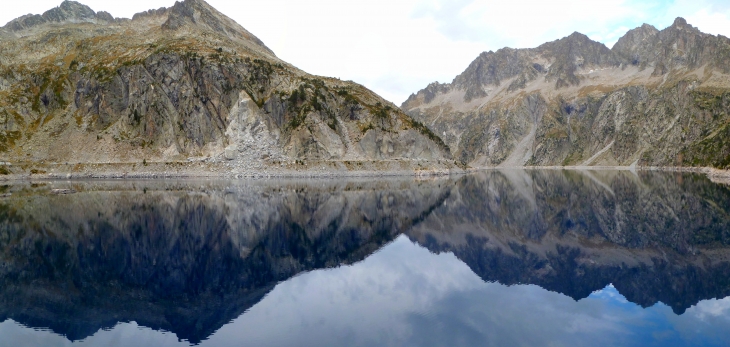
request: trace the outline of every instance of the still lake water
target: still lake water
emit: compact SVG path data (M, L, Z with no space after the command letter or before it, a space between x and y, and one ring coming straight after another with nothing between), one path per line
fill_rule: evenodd
M412 179L217 181L72 181L0 186L0 346L317 346L730 346L730 189L697 174L614 171L506 171L487 171L457 178L416 181ZM75 194L53 196L51 189L74 188Z

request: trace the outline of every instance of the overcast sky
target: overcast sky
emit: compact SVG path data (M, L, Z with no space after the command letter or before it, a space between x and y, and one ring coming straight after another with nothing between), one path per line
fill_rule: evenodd
M566 36L577 30L610 47L628 30L647 22L661 29L669 26L678 15L705 32L730 36L730 0L607 0L599 1L577 0L375 0L235 0L207 0L210 4L239 23L257 36L282 59L310 73L355 81L368 87L387 99L399 105L410 95L434 81L451 82L479 53L504 47L523 48L531 47ZM172 6L174 0L81 0L95 11L106 11L117 17L129 17L146 9ZM35 0L29 1L1 0L0 23L5 23L24 14L41 13L60 4L62 0Z

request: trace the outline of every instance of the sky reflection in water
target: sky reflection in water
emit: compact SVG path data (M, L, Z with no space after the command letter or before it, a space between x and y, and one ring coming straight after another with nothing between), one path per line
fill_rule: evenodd
M582 174L557 172L491 172L450 180L429 182L289 183L222 185L180 183L148 190L145 182L112 187L99 183L81 184L75 196L57 197L37 193L50 187L11 188L13 201L0 202L2 261L0 265L0 346L187 346L192 341L204 346L617 346L730 346L730 298L700 300L727 294L727 208L730 204L730 190L700 176L684 174Z
M435 255L403 236L358 264L302 274L280 284L259 303L202 342L200 346L240 346L243 341L251 346L342 346L344 341L348 346L533 346L537 345L594 346L688 346L692 345L723 346L730 344L727 330L730 325L730 298L703 301L687 310L684 315L675 315L668 306L660 303L646 309L629 302L610 285L577 302L566 296L531 285L504 286L498 283L485 283L451 253ZM98 332L85 340L72 343L55 333L24 328L11 320L0 324L0 336L12 346L189 346L187 341L179 341L172 333L155 331L132 323L120 323L112 329Z

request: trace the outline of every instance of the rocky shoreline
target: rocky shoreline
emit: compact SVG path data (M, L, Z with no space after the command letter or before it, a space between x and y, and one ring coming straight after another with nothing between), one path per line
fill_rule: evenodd
M241 170L226 163L214 162L187 162L113 163L40 164L26 163L0 165L0 181L87 179L156 179L179 178L224 178L233 179L256 178L319 178L342 177L387 177L406 176L425 177L446 176L465 173L467 171L448 165L436 166L416 161L355 161L351 162L302 162L298 164L277 166L272 165L254 169Z
M266 166L258 169L239 170L221 162L192 162L112 163L40 164L22 163L18 164L0 163L0 181L55 180L78 179L168 179L175 178L182 179L189 178L262 179L285 178L333 178L362 177L406 177L410 176L421 178L461 175L480 171L501 170L563 170L586 171L645 171L688 172L704 174L715 183L730 184L730 171L705 167L648 167L626 166L543 166L460 168L446 165L438 167L421 167L417 161L410 162L400 161L387 162L383 161L361 162L319 162L280 166Z

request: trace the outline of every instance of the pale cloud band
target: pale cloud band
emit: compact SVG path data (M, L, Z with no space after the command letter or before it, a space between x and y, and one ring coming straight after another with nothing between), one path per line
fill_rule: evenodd
M324 0L296 1L292 0L244 1L207 0L210 4L237 21L260 38L281 58L310 73L359 82L397 104L432 81L449 82L482 52L506 47L521 48L531 47L566 36L576 30L611 47L626 31L647 22L661 30L670 25L675 18L681 16L704 32L730 36L730 0L672 0L649 1L627 0L605 1L565 0L542 1L538 0L405 0L397 1L375 0ZM118 17L129 17L146 9L172 6L173 0L130 0L122 2L99 0L81 0L97 11L107 11ZM2 23L28 13L39 13L59 5L61 0L35 0L31 2L0 0L3 10L0 17Z

